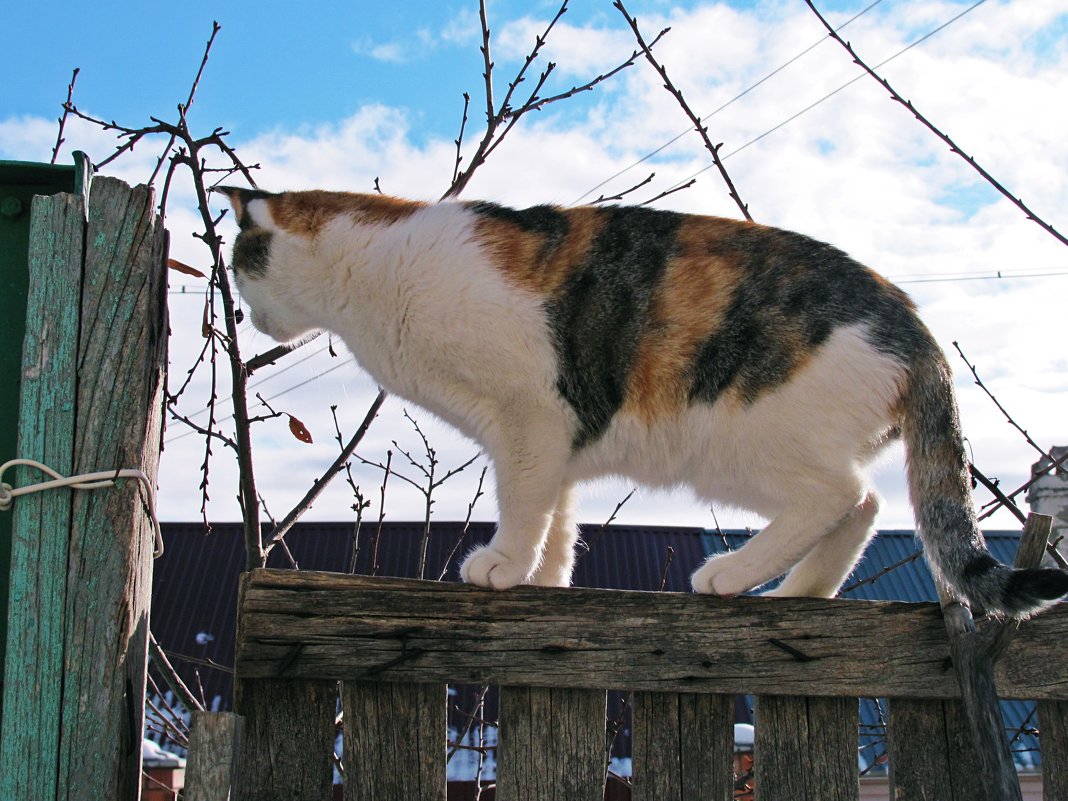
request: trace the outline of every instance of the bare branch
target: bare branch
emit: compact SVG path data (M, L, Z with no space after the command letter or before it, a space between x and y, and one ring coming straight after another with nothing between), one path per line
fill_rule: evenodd
M319 336L321 334L317 334L296 344L284 344L276 346L260 354L258 354L247 361L244 366L245 374L250 377L253 373L265 366L276 363L279 359L289 353L292 353Z
M270 551L288 532L299 518L307 511L329 483L343 468L345 464L351 457L377 415L386 397L385 390L380 390L367 412L362 423L337 458L319 479L312 486L301 500L263 542L264 559Z
M650 205L665 197L675 193L689 188L695 184L697 179L692 177L689 181L664 191L653 197L645 201L640 205Z
M746 220L753 221L747 205L742 201L732 180L726 170L719 155L722 143L714 145L709 138L706 126L702 124L701 120L690 108L679 89L675 86L669 77L665 68L652 55L651 46L646 43L635 18L630 15L621 0L616 0L613 4L625 18L636 38L646 59L660 76L664 83L664 87L676 100L693 125L712 157L715 165L728 188L728 194L735 202ZM667 32L666 28L657 37L654 43Z
M458 136L455 141L456 147L456 158L452 177L450 183L454 184L456 182L462 160L461 150L463 138L468 118L468 110L470 102L470 94L466 92L463 93L464 103L461 124Z
M829 36L842 45L852 58L854 62L889 92L893 100L908 109L917 120L949 147L952 152L960 157L993 187L1022 211L1031 220L1037 224L1063 244L1068 245L1068 239L1041 218L1020 199L1015 196L970 156L964 153L952 139L938 128L909 101L897 92L887 79L883 78L864 62L857 54L851 45L842 38L815 7L813 0L804 0L823 25L828 30Z
M629 188L620 192L615 195L607 197L605 195L601 195L590 203L592 205L619 200L622 200L625 196L634 192L642 187L647 185L652 181L655 176L655 172L648 175L645 179Z
M67 101L62 105L63 111L61 116L58 120L58 129L56 142L52 152L50 164L55 164L57 160L60 147L65 140L63 136L65 124L72 105L73 92L80 68L75 67L73 71L68 87Z

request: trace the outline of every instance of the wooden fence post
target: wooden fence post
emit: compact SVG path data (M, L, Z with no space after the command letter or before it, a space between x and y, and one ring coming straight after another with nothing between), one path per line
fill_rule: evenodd
M45 799L138 798L154 530L142 489L135 481L90 492L56 489L15 499L13 525L12 582L4 692L4 727L0 759L0 797ZM18 456L37 459L66 475L124 468L140 468L154 484L158 461L162 380L166 362L165 233L155 212L152 190L98 177L91 186L87 216L81 198L68 195L34 199L31 224L30 291L23 359ZM40 474L20 468L15 486L40 482Z

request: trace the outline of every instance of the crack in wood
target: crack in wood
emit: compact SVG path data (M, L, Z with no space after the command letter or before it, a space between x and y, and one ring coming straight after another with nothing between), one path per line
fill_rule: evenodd
M807 654L796 648L782 641L775 638L768 638L768 643L780 649L790 655L796 660L800 662L810 662L815 661L819 658Z
M420 658L426 651L421 648L406 648L394 658L380 665L373 666L366 669L363 674L364 678L378 675L394 667Z

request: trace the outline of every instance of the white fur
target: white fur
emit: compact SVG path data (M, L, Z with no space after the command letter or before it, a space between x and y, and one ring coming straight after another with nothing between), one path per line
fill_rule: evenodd
M393 224L362 224L342 215L331 221L312 241L274 228L263 201L252 201L250 215L274 234L266 278L238 274L238 284L257 328L284 342L324 328L341 337L360 363L385 389L425 407L482 444L495 465L501 520L492 541L468 555L460 571L467 582L502 589L524 583L568 585L572 571L576 535L571 488L580 481L615 473L653 486L690 486L699 497L746 507L772 519L768 526L741 550L709 559L692 577L696 590L730 595L758 586L794 567L779 594L833 594L858 557L870 533L878 500L868 489L862 468L891 422L891 409L904 377L899 362L871 347L861 326L837 330L791 380L748 405L726 397L713 406L693 405L671 418L651 424L621 412L593 445L572 454L576 417L556 389L557 363L541 298L506 279L474 236L473 215L458 204L435 204Z

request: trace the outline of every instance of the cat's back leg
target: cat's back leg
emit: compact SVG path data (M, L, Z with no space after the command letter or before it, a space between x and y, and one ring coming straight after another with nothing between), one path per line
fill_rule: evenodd
M854 568L875 531L874 524L880 504L878 495L873 491L869 491L862 502L832 530L824 536L800 562L791 569L782 583L775 589L764 594L768 596L785 597L833 597Z
M829 533L861 506L866 495L865 485L859 473L844 471L839 475L823 474L817 482L812 475L806 483L811 485L806 491L795 492L779 513L765 527L740 549L711 557L692 575L692 583L696 592L723 595L735 595L761 585L783 574L803 560Z

